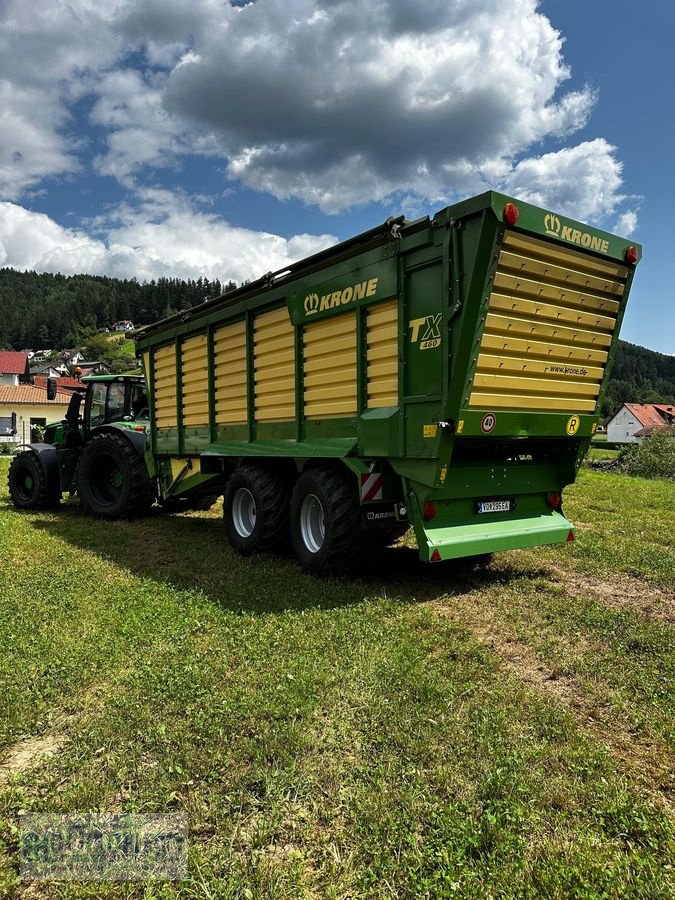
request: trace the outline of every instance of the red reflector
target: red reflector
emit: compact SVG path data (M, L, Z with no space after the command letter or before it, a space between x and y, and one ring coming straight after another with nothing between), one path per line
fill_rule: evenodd
M567 542L574 542L575 540L575 534L573 530L570 530L567 537Z
M434 562L441 561L441 557L438 549L434 549L430 558L430 561Z
M518 208L513 202L508 202L504 207L503 213L504 217L508 224L515 225L519 218L520 213Z
M637 262L638 256L637 248L632 245L626 249L625 258L628 263L634 264Z
M561 503L561 496L559 492L552 492L548 494L547 500L548 504L554 509L560 507Z
M423 511L423 518L427 521L434 518L436 514L436 507L435 503L431 501L424 502Z

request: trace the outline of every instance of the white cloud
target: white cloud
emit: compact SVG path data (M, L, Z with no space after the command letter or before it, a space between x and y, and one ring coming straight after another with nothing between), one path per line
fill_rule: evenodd
M477 3L430 3L423 11L393 0L379 0L365 5L352 0L291 0L283 4L260 0L238 9L227 6L195 40L191 51L170 74L164 102L171 112L215 133L228 160L230 174L249 186L282 198L297 197L331 212L368 200L382 200L396 192L413 192L428 198L485 187L495 172L509 172L513 159L545 137L565 137L586 124L596 97L591 89L559 94L559 89L570 74L562 59L562 37L536 9L535 0L483 0Z
M603 139L596 139L576 146L520 161L504 181L507 191L517 197L540 206L548 207L585 221L596 221L614 213L617 207L625 198L620 192L622 181L622 165L615 157L615 148Z
M613 229L614 232L624 237L628 237L636 230L638 222L637 210L627 210L619 216Z
M615 149L602 138L564 146L588 121L597 98L593 89L565 90L570 73L562 55L563 38L538 8L537 0L371 0L257 0L244 6L213 0L81 0L0 1L0 197L16 200L50 176L71 176L91 166L97 174L111 176L133 189L163 168L176 168L190 154L217 159L231 180L282 199L297 198L330 213L373 200L424 208L495 186L583 219L614 216L623 202L621 165ZM93 101L87 116L104 143L94 151L91 136L73 134L85 107L73 108L77 100ZM544 152L553 140L561 149Z
M140 205L122 206L107 217L90 223L102 236L96 239L81 230L64 228L42 213L37 213L10 202L0 203L0 265L16 268L74 274L83 272L144 280L162 277L196 278L204 276L221 281L255 279L267 271L280 269L335 242L333 236L300 234L288 239L269 233L234 227L218 216L193 209L184 198L156 188L140 192Z

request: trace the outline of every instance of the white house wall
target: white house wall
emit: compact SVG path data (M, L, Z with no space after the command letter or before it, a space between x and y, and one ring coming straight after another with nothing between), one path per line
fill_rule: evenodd
M633 413L632 414L624 405L615 416L608 422L607 429L607 439L610 442L625 443L639 443L641 439L634 437L635 433L643 427Z

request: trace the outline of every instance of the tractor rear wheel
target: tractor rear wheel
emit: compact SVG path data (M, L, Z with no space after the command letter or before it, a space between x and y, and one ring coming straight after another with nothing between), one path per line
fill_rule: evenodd
M83 504L90 513L103 518L113 518L138 515L146 511L153 502L152 484L143 458L126 437L110 431L93 436L85 446L80 457L77 473L77 489Z
M297 479L291 501L291 539L296 556L305 570L317 573L329 572L339 574L349 571L361 562L366 547L360 521L360 505L355 479L346 469L342 471L334 467L323 467L307 470Z
M223 514L227 538L232 547L243 555L272 550L281 546L287 538L289 509L289 486L284 477L274 471L258 465L242 465L234 471L228 480L223 501Z
M20 509L30 509L45 508L56 504L50 494L48 481L42 466L35 453L31 451L24 451L17 455L13 460L10 466L8 477L9 492L14 506Z

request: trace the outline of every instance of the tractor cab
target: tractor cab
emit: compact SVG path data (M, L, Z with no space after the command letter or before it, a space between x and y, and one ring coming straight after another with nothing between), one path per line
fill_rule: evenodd
M144 377L138 376L90 376L82 380L87 384L84 407L83 424L85 435L101 425L115 423L132 423L138 421L143 424L149 419L149 412L147 394Z

